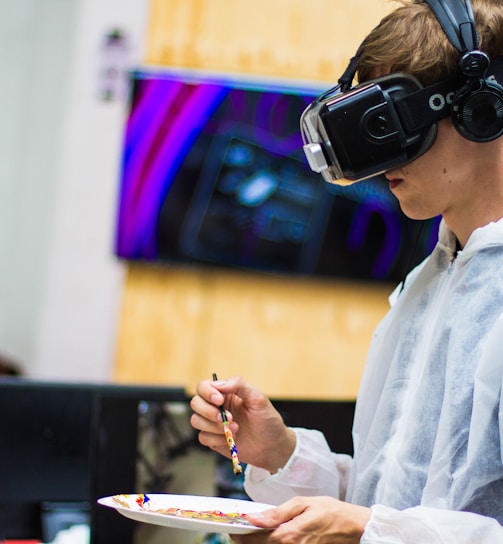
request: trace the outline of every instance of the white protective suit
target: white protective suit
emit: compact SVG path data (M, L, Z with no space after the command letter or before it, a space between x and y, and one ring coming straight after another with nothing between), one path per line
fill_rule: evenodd
M429 257L408 276L403 292L391 296L392 307L375 331L358 398L353 431L355 453L353 458L331 452L322 434L314 430L296 429L298 446L286 466L275 475L248 465L245 477L246 492L256 501L278 504L296 495L328 495L372 508L371 518L361 539L361 544L503 544L503 410L502 395L503 353L503 219L474 231L464 249L455 255L455 238L442 221L437 246Z

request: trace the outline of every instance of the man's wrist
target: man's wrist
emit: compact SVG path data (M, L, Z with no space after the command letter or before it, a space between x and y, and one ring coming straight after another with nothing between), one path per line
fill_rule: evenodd
M267 466L263 467L271 474L275 474L287 464L295 450L297 438L294 430L288 427L286 430L285 438L282 442L282 447L277 449L274 454L269 456Z

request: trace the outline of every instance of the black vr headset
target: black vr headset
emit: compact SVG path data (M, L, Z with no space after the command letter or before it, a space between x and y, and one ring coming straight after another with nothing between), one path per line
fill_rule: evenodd
M335 86L308 105L301 117L301 130L304 142L304 151L312 170L321 174L327 182L345 185L379 175L391 169L403 166L426 152L435 141L438 121L451 115L456 128L465 138L477 142L491 141L503 135L503 87L496 79L503 82L503 56L490 62L486 54L478 49L478 39L470 0L425 0L437 18L450 42L460 52L459 77L424 87L412 75L398 73L385 76L352 87L359 56L359 50Z

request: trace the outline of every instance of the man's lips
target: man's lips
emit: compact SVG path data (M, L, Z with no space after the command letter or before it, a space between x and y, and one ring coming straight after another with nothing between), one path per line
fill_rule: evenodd
M398 186L403 180L402 178L390 176L386 175L386 179L388 180L389 184L389 188L392 190Z

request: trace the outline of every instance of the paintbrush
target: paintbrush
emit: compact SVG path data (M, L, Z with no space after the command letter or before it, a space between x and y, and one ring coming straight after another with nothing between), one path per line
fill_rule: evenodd
M220 407L220 411L224 428L225 435L229 449L230 450L233 468L233 472L237 475L242 473L242 467L239 461L237 448L234 439L233 434L230 428L229 422L227 418L225 409L222 403ZM217 381L217 376L214 372L212 376L214 381Z

